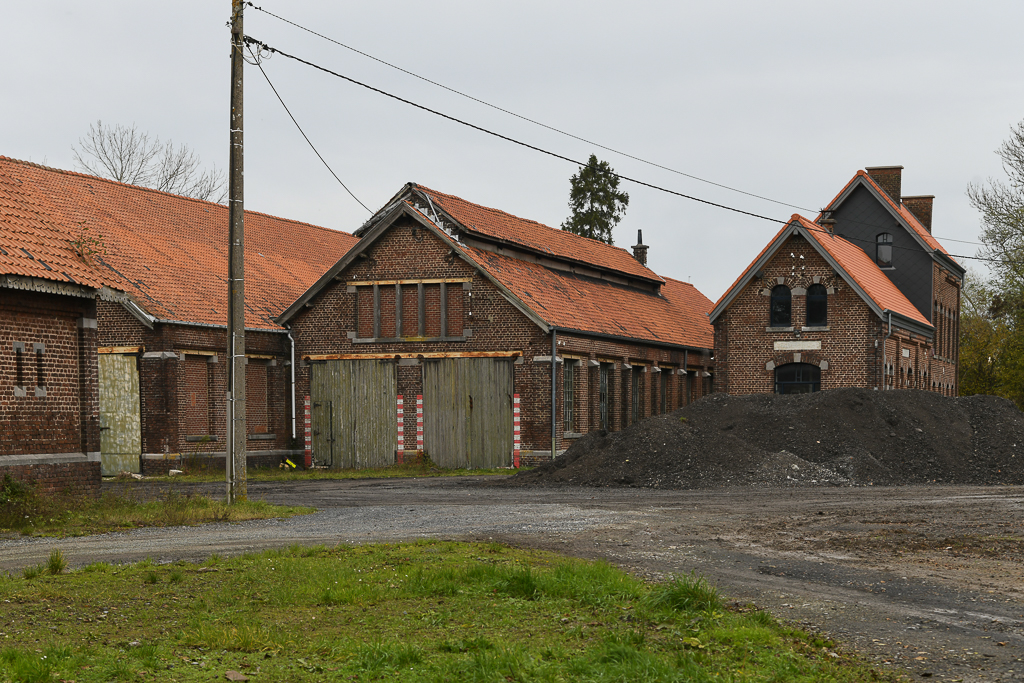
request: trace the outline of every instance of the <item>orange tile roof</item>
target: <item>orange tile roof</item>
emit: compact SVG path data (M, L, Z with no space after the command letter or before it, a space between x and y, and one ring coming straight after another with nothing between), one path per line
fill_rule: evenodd
M470 247L462 246L463 250L483 269L498 281L549 325L561 328L697 348L713 348L713 329L707 316L712 303L690 284L667 279L661 289L662 295L548 268L542 265Z
M819 225L794 213L793 219L806 229L814 241L830 254L841 267L882 310L889 310L929 327L932 325L879 268L875 262L859 247L845 239L830 233Z
M843 195L852 184L861 178L876 189L886 203L904 219L915 233L933 249L941 251L945 255L950 256L945 248L941 245L902 202L897 203L874 181L866 171L860 169L855 175L833 199L825 206L831 207L839 197Z
M431 200L458 222L468 233L486 238L508 242L541 254L656 282L661 282L662 278L641 264L627 250L592 239L585 238L498 210L471 203L458 197L438 192L420 185L411 186L429 196Z
M159 319L219 325L226 325L228 209L224 206L72 172L56 170L0 156L0 247L20 245L26 240L48 246L50 257L79 282L104 284L128 292L147 312ZM281 329L273 320L351 247L358 239L346 233L246 210L245 215L246 327L265 329ZM75 256L69 244L81 225L103 242L102 252L91 256L91 266ZM0 253L0 267L12 270L26 265L10 265Z
M722 303L740 283L744 281L754 266L772 247L783 233L790 228L790 224L786 223L773 237L728 288L723 293L720 297L714 304L711 310L717 309Z

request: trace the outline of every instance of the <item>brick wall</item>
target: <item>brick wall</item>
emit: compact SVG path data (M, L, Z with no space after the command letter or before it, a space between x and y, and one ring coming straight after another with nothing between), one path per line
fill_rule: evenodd
M100 481L99 462L88 460L88 454L99 453L99 440L95 314L95 301L88 298L6 289L0 291L0 476L7 474L18 480L36 484L43 493L67 492L76 495L98 495ZM15 346L21 347L19 381L19 356Z
M99 302L99 346L139 346L140 396L143 453L210 453L224 451L226 435L226 403L228 364L226 330L221 328L159 323L149 330L117 303ZM249 359L246 372L247 421L249 438L245 447L251 451L278 451L292 448L289 394L290 382L290 347L287 335L281 332L246 330L246 353L261 357ZM163 352L173 353L174 357L160 357Z
M0 466L0 476L9 475L14 479L36 487L38 492L45 494L63 494L76 496L99 497L101 490L100 464L97 460L60 463L45 463L24 465Z
M0 299L0 456L21 454L89 452L98 451L98 408L95 384L97 375L95 336L88 323L83 329L81 320L94 321L94 302L90 299L15 290L3 290ZM20 356L21 386L17 386ZM15 349L16 344L22 349L20 355Z
M399 221L370 248L292 320L298 358L320 354L472 352L520 352L520 360L513 367L513 390L520 395L523 462L529 464L532 458L548 459L551 451L551 363L534 359L551 355L551 337L506 299L499 289L471 265L454 255L448 245L412 222ZM623 365L633 361L664 366L666 381L676 386L669 392L669 411L686 402L683 351L559 333L558 354L579 363L574 381L576 403L574 431L582 434L597 428L598 368L591 361L611 363L609 420L614 431L629 424L629 405L618 398L617 390L629 395L629 380L622 381ZM424 284L425 337L436 339L371 342L373 326L373 294L371 285L348 286L349 282L373 282L416 279L465 279L468 283L445 284L446 318L441 317L441 286L437 283ZM415 396L422 393L421 365L408 358L398 366L398 393L405 396L404 450L416 450ZM402 331L411 337L418 334L419 286L405 283L402 287ZM395 285L380 285L380 338L394 335L396 311ZM556 407L557 449L565 449L572 441L564 437L562 421L563 364L556 365L557 402ZM693 375L711 371L710 353L690 352L688 367ZM297 390L300 397L309 394L310 368L304 361L297 369ZM650 388L643 399L642 417L651 414ZM694 399L709 390L704 382L695 382ZM472 330L468 339L453 341L466 330Z
M933 340L894 326L893 334L885 341L889 331L886 323L877 317L860 297L801 236L792 236L762 270L762 279L752 279L715 322L716 388L731 394L769 393L774 391L774 368L792 362L809 363L821 367L821 390L839 387L882 387L883 364L886 386L890 388L915 388L942 391L940 379L945 376L951 386L955 381L955 358L948 361L932 357ZM936 264L935 277L936 307L948 311L949 353L956 354L956 334L952 330L958 317L959 303L958 288ZM827 327L809 329L806 324L806 289L817 282L828 288ZM779 283L790 287L792 319L786 329L769 326L770 290ZM773 348L778 341L820 342L820 350L778 351ZM936 339L942 339L943 330L938 328ZM950 387L948 394L953 395L956 387Z

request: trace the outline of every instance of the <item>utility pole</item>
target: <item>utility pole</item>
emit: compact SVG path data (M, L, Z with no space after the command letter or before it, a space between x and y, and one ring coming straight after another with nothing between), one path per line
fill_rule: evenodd
M244 260L243 141L243 0L232 0L231 44L230 146L229 169L229 290L227 339L230 358L228 368L226 475L228 505L247 498L246 451L246 390Z

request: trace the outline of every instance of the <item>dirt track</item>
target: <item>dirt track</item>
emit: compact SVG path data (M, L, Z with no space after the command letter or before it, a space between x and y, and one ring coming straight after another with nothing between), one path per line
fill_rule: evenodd
M296 543L362 542L420 537L487 538L584 557L606 559L652 579L696 570L714 580L731 599L755 603L782 618L828 634L886 668L907 668L915 677L969 681L1024 680L1024 488L948 486L760 489L742 488L690 491L607 488L497 488L486 478L414 480L334 481L250 485L250 496L274 502L313 505L323 510L315 515L290 520L182 529L152 529L60 541L29 539L0 540L0 568L13 569L41 561L58 544L76 565L96 560L196 559L212 552L230 553ZM218 494L223 486L205 487Z

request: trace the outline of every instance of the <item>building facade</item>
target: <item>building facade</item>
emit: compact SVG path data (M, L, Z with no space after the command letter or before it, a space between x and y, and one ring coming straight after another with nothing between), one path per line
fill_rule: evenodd
M813 222L795 214L715 305L710 317L715 332L715 354L718 390L734 394L761 393L799 393L839 387L912 388L934 391L951 396L957 394L959 296L965 271L931 235L932 197L900 197L902 167L875 167L858 173Z
M23 237L22 223L45 225L47 247L92 278L87 280L68 267L42 273L69 273L73 283L92 282L91 308L95 414L98 442L92 452L104 476L126 472L158 473L196 459L221 465L225 453L227 264L227 210L226 206L0 157L0 187L17 188L0 224L12 234L11 246ZM249 211L245 213L247 447L250 463L276 465L285 457L302 455L299 407L294 404L292 346L288 332L273 320L357 241L350 234Z
M357 232L361 241L277 319L294 334L299 362L297 388L310 402L312 454L317 463L335 468L388 465L421 451L443 467L504 467L548 459L594 429L619 430L641 418L673 410L710 391L712 330L706 319L711 302L688 284L658 276L646 267L643 244L632 255L625 251L410 183Z

